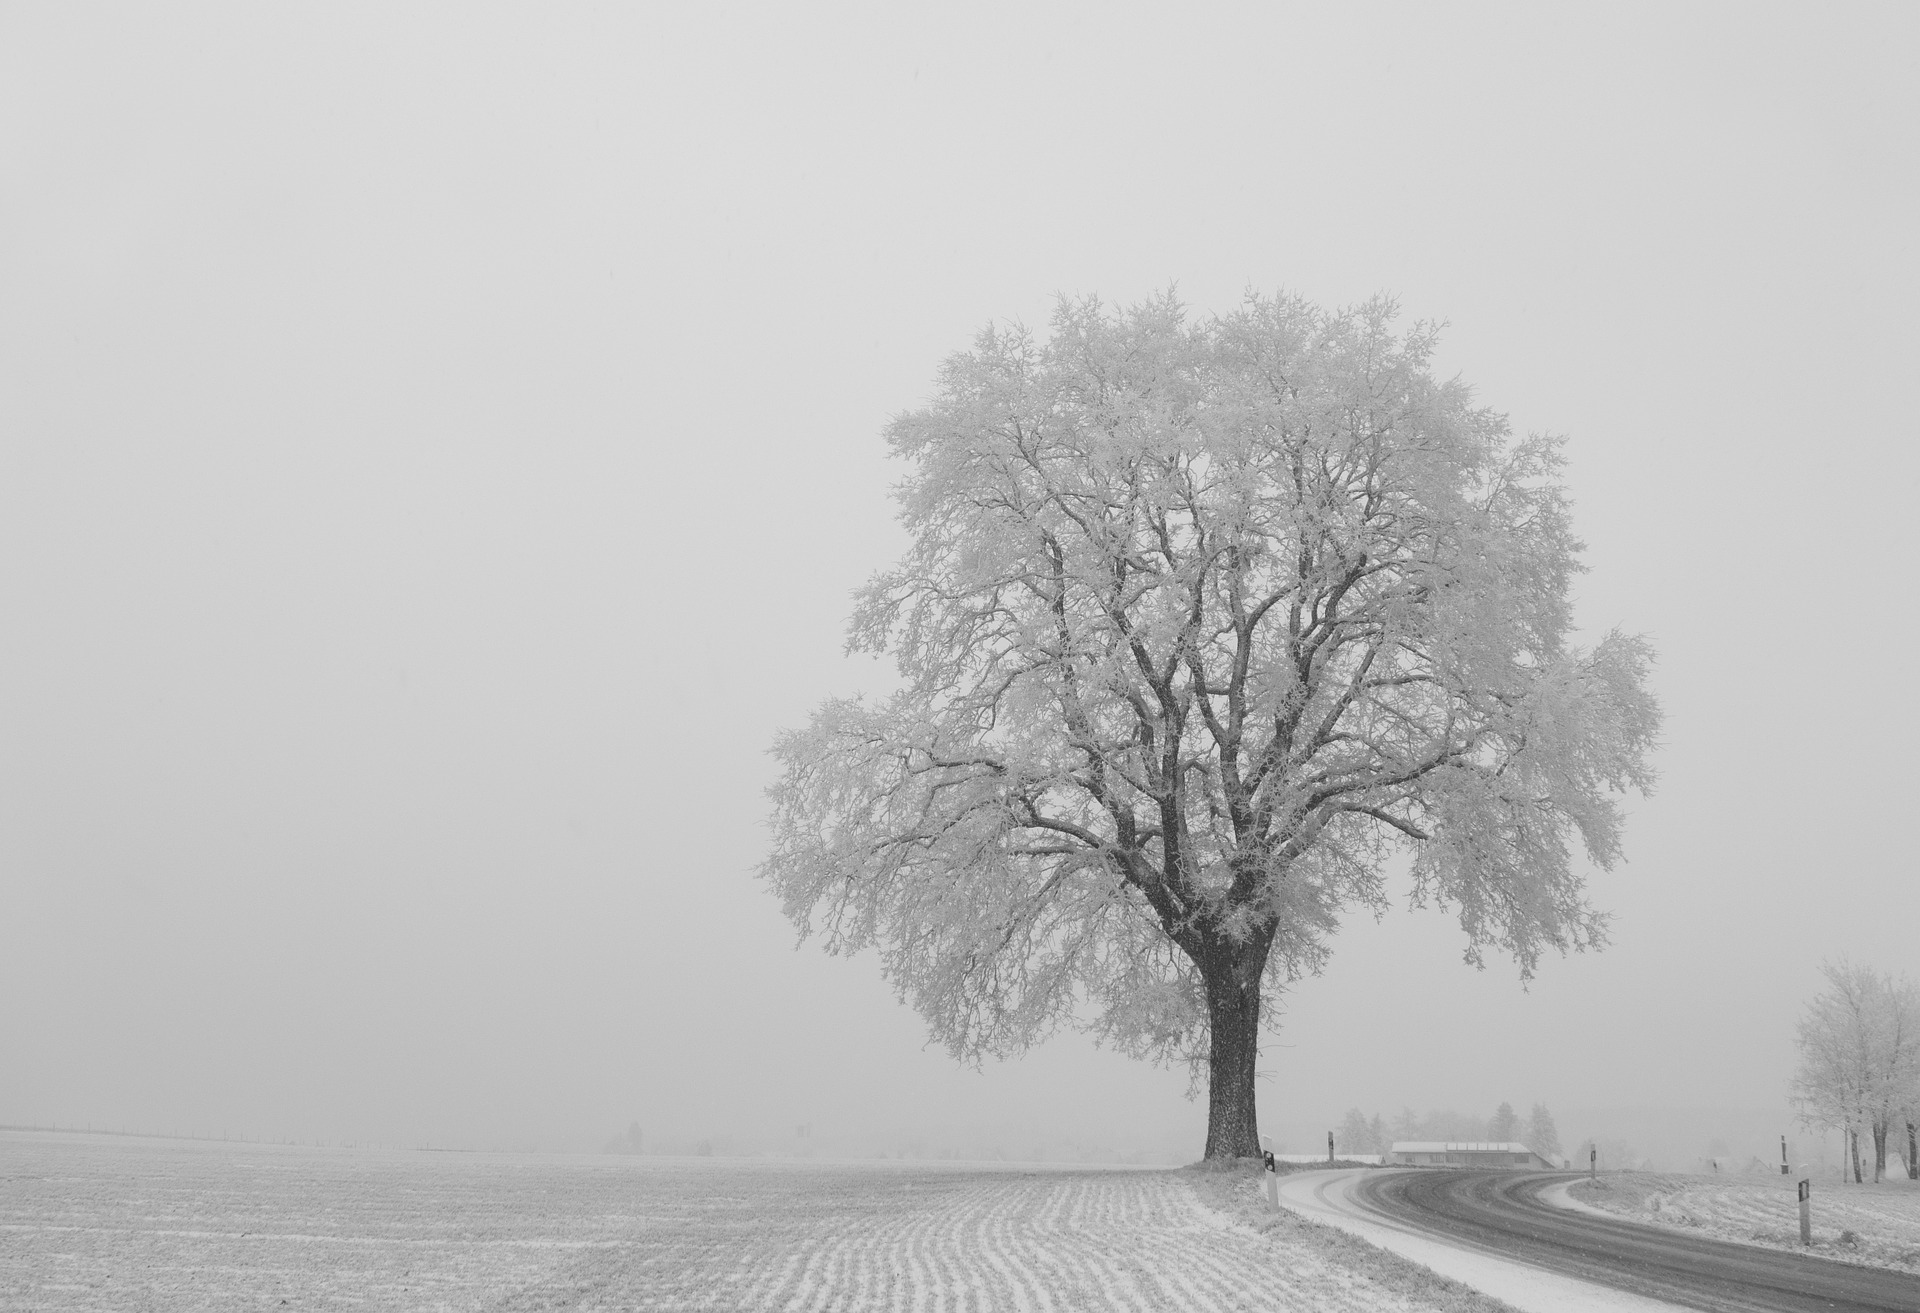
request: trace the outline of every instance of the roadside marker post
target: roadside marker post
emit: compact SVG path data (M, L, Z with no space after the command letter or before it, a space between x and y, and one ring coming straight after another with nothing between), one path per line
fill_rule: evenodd
M1277 1183L1277 1164L1272 1148L1272 1141L1270 1137L1262 1137L1261 1141L1264 1177L1264 1188L1270 1207L1278 1210Z
M1327 1136L1328 1152L1328 1162L1331 1167L1335 1159L1335 1140L1333 1132L1329 1131Z
M1781 1135L1781 1145L1782 1161L1780 1170L1782 1175L1790 1175L1790 1170L1788 1159L1786 1136Z
M1801 1243L1805 1246L1811 1246L1810 1203L1810 1179L1801 1179L1798 1184L1798 1199Z
M1597 1179L1597 1147L1590 1147L1590 1179Z

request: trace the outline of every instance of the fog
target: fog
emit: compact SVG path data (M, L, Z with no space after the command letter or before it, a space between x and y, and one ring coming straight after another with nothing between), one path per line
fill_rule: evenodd
M1631 801L1627 864L1591 885L1617 921L1606 952L1546 960L1528 989L1505 958L1469 968L1459 927L1433 911L1349 919L1326 972L1295 987L1262 1054L1261 1128L1309 1151L1344 1111L1551 1105L1563 1136L1721 1137L1787 1133L1794 1021L1828 956L1911 970L1916 736L1913 363L1920 348L1920 107L1912 7L1226 8L1176 20L1147 9L508 9L7 7L0 25L0 1123L384 1144L597 1149L636 1122L657 1148L790 1149L803 1123L823 1150L1198 1157L1206 1112L1180 1072L1133 1063L1072 1035L976 1071L932 1047L868 956L839 959L802 944L758 880L773 736L827 696L886 686L886 667L841 653L850 592L902 550L881 426L929 395L938 363L990 321L1044 324L1058 292L1129 302L1174 284L1197 312L1231 309L1249 286L1340 304L1391 291L1412 319L1447 320L1440 362L1522 430L1569 434L1583 630L1649 633L1667 718L1658 793Z

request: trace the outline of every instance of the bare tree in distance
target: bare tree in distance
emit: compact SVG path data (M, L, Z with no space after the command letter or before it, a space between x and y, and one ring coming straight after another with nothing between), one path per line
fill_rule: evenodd
M1890 1129L1904 1129L1906 1134L1905 1166L1908 1179L1920 1180L1920 987L1904 976L1895 981L1889 979L1890 1044L1895 1053L1891 1080ZM1884 1149L1880 1155L1884 1166Z
M1527 1145L1545 1158L1551 1159L1562 1156L1563 1151L1553 1116L1545 1104L1536 1102L1532 1107L1527 1130Z
M1920 1107L1920 991L1911 982L1842 960L1821 965L1829 987L1808 1004L1796 1030L1801 1060L1790 1089L1803 1124L1835 1127L1842 1132L1855 1183L1865 1179L1858 1143L1862 1130L1870 1135L1873 1147L1873 1180L1884 1179L1889 1133L1899 1126L1908 1131L1907 1175L1920 1178L1914 1152L1916 1107Z
M1256 1154L1255 1066L1264 1000L1321 963L1343 910L1385 910L1385 863L1410 850L1413 901L1456 910L1471 964L1497 946L1529 977L1542 954L1604 944L1606 917L1589 904L1570 838L1603 869L1619 857L1621 818L1613 793L1647 788L1658 720L1645 641L1615 631L1587 650L1570 645L1569 581L1579 568L1554 437L1511 438L1505 419L1429 372L1433 327L1396 334L1390 299L1332 312L1292 297L1250 295L1235 314L1195 321L1170 293L1127 310L1062 299L1046 341L1021 328L987 331L943 365L932 403L894 419L887 438L909 470L897 493L912 547L859 594L848 649L894 656L902 683L884 702L835 698L777 741L772 848L761 868L794 922L838 953L877 946L886 975L956 1057L1014 1054L1068 1022L1137 1057L1189 1062L1208 1082L1207 1158Z
M1343 1155L1385 1153L1390 1146L1382 1141L1359 1108L1353 1107L1348 1110L1337 1134L1339 1152Z
M1907 1093L1900 1116L1906 1132L1907 1148L1905 1156L1906 1168L1909 1179L1920 1180L1920 1080L1916 1080Z

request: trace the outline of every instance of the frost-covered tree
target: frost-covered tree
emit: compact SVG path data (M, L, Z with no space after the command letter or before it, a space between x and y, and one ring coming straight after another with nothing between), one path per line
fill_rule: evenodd
M1897 1128L1909 1132L1908 1172L1913 1175L1914 1110L1920 1103L1920 991L1912 983L1843 960L1821 966L1829 988L1809 1003L1797 1029L1801 1060L1790 1090L1804 1124L1837 1127L1845 1139L1855 1182L1865 1179L1858 1143L1861 1133L1871 1135L1875 1182L1884 1179L1889 1135Z
M1209 1085L1208 1158L1256 1153L1254 1067L1264 1003L1288 982L1319 966L1343 908L1383 909L1385 863L1409 850L1414 901L1455 908L1474 964L1495 945L1531 974L1542 952L1599 945L1605 934L1568 841L1605 868L1620 852L1615 791L1646 787L1657 718L1642 640L1615 632L1588 650L1569 645L1569 581L1579 568L1554 438L1512 439L1505 420L1429 370L1432 328L1396 334L1389 300L1333 313L1294 298L1251 296L1235 314L1197 321L1169 295L1120 313L1091 300L1060 303L1046 341L1022 329L990 330L944 364L932 402L893 421L887 437L909 469L897 492L911 548L860 593L848 647L895 657L901 686L884 701L832 700L778 741L772 850L761 868L793 920L838 952L877 946L887 975L956 1056L1013 1054L1069 1021L1138 1056L1191 1061Z
M1897 1125L1904 1127L1906 1139L1905 1165L1909 1179L1920 1180L1920 1070L1916 1070L1912 1075L1900 1107ZM1913 1002L1914 1011L1920 1015L1920 997L1914 997Z
M1391 1133L1391 1141L1418 1140L1424 1138L1422 1121L1410 1107L1404 1106L1393 1122Z
M1527 1127L1527 1144L1535 1152L1549 1159L1560 1156L1563 1151L1552 1114L1544 1103L1534 1103Z
M1920 1121L1920 988L1908 979L1883 975L1880 982L1879 1043L1884 1068L1868 1117L1874 1140L1876 1181L1885 1177L1890 1138L1904 1129L1908 1142L1905 1157L1909 1178L1919 1177L1914 1160L1915 1140Z
M1520 1124L1518 1115L1510 1103L1502 1102L1489 1122L1487 1138L1495 1142L1506 1142L1514 1140L1518 1133Z
M1920 986L1903 977L1892 985L1891 1005L1894 1015L1894 1046L1897 1054L1891 1085L1892 1127L1905 1130L1906 1137L1905 1165L1909 1179L1920 1180Z
M1337 1133L1338 1149L1342 1155L1383 1153L1388 1146L1382 1144L1366 1117L1357 1106L1348 1110Z

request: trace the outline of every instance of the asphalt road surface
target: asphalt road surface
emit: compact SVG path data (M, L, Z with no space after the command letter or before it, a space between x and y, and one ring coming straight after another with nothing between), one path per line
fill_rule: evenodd
M1351 1194L1365 1207L1452 1241L1618 1289L1714 1313L1801 1313L1806 1310L1920 1313L1920 1276L1698 1237L1553 1206L1541 1201L1541 1192L1578 1176L1419 1169L1368 1173Z

